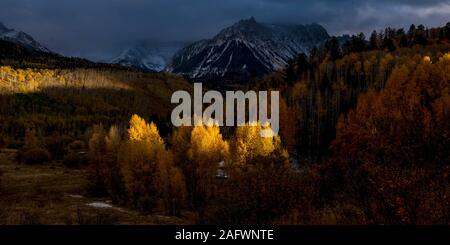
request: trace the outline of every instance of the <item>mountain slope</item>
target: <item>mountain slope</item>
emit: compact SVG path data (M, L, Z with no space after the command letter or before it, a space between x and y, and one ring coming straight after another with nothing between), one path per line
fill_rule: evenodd
M49 49L39 43L32 37L26 33L21 31L17 31L13 29L8 28L0 22L0 40L3 40L15 43L36 51L45 52L51 52Z
M0 40L0 66L9 66L17 68L39 68L56 69L79 68L93 68L104 69L127 70L133 70L132 68L116 65L101 63L96 63L82 58L66 57L50 52L44 52L31 49L19 44L8 41Z
M184 48L174 55L172 62L168 70L176 73L180 73L188 76L194 79L222 79L227 77L240 78L245 79L252 75L261 75L284 67L289 60L300 53L304 53L308 54L311 49L329 38L327 31L321 26L316 24L308 25L278 25L258 23L253 17L247 20L242 20L232 26L225 29L212 39L199 41Z
M108 62L112 64L118 64L135 68L142 70L149 71L154 71L158 72L163 70L167 65L170 61L173 55L180 49L181 49L183 44L175 43L165 43L161 44L140 44L132 46L128 48L123 51L119 55Z

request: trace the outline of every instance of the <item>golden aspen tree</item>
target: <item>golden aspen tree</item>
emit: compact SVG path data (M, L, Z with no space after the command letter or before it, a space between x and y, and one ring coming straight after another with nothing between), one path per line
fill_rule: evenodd
M273 137L261 137L261 131L271 127L261 125L261 123L255 123L236 128L235 135L231 144L231 149L232 163L227 169L228 177L218 189L219 194L216 197L216 203L221 203L219 207L209 210L206 216L208 222L217 223L237 222L259 224L267 224L274 218L285 212L296 205L297 201L295 174L292 168L288 163L288 158L287 151L283 149L281 142L280 137L274 135Z
M161 198L168 213L173 214L178 214L184 202L186 194L184 179L181 170L176 167L174 162L172 153L165 149L163 140L160 136L157 128L154 123L149 124L143 119L134 114L130 121L130 126L128 130L128 140L122 147L119 155L119 159L126 189L129 196L134 205L146 210L153 208L157 203L158 199Z
M164 149L164 143L154 123L149 124L143 119L137 115L133 115L130 121L130 126L128 130L128 141L124 143L119 152L119 162L122 175L123 175L125 188L132 204L144 210L151 210L156 204L158 194L155 186L157 166L157 157Z
M277 149L282 149L281 141L279 136L267 137L262 137L261 134L262 130L270 129L270 126L265 126L258 122L259 123L248 124L244 126L237 128L235 134L234 138L232 142L232 149L233 163L243 166L247 164L252 162L256 157L267 157ZM283 154L288 154L285 150Z
M443 62L450 62L450 52L445 54L441 57L440 56L440 61Z
M428 56L424 56L423 61L423 62L428 63L432 63L431 58Z
M187 155L190 162L191 180L189 180L190 188L192 192L192 201L195 207L201 208L208 199L212 197L214 193L214 189L213 187L218 168L218 163L226 161L229 157L229 144L223 139L218 126L208 125L198 126L193 128L191 134L190 147Z
M134 141L152 141L152 142L155 146L159 145L163 145L163 141L159 134L158 130L155 124L153 123L149 124L143 119L137 115L133 115L130 121L130 127L128 131L129 140Z

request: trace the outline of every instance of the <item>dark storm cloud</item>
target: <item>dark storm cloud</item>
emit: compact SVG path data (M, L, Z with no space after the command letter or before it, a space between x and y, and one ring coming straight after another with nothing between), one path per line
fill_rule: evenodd
M352 33L363 31L367 33L374 29L380 29L387 26L406 27L412 23L423 23L430 26L439 26L450 20L450 0L433 0L429 1L407 0L388 1L384 0L369 0L365 1L347 0L340 1L332 0L301 1L291 0L189 0L46 0L1 0L0 5L0 19L5 25L28 32L52 49L65 54L92 57L103 57L117 52L120 48L134 42L144 40L157 42L168 41L189 41L210 37L223 28L241 19L253 16L261 22L298 24L316 22L322 24L333 34Z

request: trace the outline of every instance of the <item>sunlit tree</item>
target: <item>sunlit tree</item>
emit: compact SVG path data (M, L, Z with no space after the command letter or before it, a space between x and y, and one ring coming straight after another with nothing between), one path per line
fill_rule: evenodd
M195 206L200 208L205 202L209 198L214 194L214 182L217 172L220 161L221 162L227 161L229 157L229 147L227 142L223 139L218 126L208 125L203 126L197 126L192 129L190 143L190 147L187 153L187 156L189 160L191 176L186 176L189 177L190 190L193 192L192 197L192 201Z
M157 128L154 123L149 124L143 119L134 114L130 121L130 126L128 130L128 140L122 146L119 153L119 161L127 194L133 204L144 210L149 210L156 206L159 198L163 200L167 211L171 214L178 214L180 209L183 205L186 195L185 184L183 175L180 169L175 165L172 153L165 149L164 142L160 136Z
M270 126L265 126L260 123L252 123L241 127L237 127L232 143L232 155L234 164L242 165L251 164L255 158L260 157L266 157L273 153L276 150L282 148L281 141L279 136L267 137L262 137L261 132L268 129L270 130ZM284 150L285 154L288 153Z

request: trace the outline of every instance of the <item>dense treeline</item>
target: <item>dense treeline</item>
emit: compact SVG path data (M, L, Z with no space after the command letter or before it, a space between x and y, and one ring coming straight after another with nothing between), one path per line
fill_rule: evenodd
M449 23L446 27L427 30L422 26L416 28L412 26L409 32L387 29L385 33L374 35L369 42L362 41L363 36L354 37L341 47L335 39L322 53L314 53L309 57L301 55L288 66L285 71L265 78L254 85L260 88L281 90L283 95L281 106L281 135L290 150L297 153L300 168L318 178L319 185L313 212L318 217L325 217L325 223L390 223L427 224L434 223L449 224L448 210L450 189L448 175L450 160L447 153L450 149L448 116L450 115L449 92L450 44L448 38L450 27ZM290 216L283 219L289 223L304 222L305 210L294 210ZM314 219L306 219L306 223L314 222Z
M276 218L288 212L288 207L295 205L295 197L300 194L295 191L299 179L298 174L288 162L287 151L283 149L280 137L260 138L260 131L266 128L260 125L254 126L248 125L237 129L231 138L225 140L217 126L209 125L194 127L182 127L174 130L169 139L170 147L166 147L165 141L161 137L155 124L148 122L134 114L126 133L122 133L118 127L114 126L107 131L100 125L95 126L89 141L89 175L90 183L89 190L92 195L109 195L114 202L132 206L143 211L162 210L170 214L179 215L181 210L186 209L196 211L195 222L204 223L270 223Z
M2 66L0 70L0 131L2 146L14 148L19 148L24 145L24 139L28 131L33 132L39 140L50 152L54 159L62 159L67 152L68 145L73 141L84 139L85 130L95 124L103 123L105 125L125 125L131 115L138 113L158 123L163 132L167 134L170 122L166 119L170 112L171 105L169 99L173 91L181 89L189 91L191 86L182 79L175 76L111 70L102 71L91 69L52 70L44 69L18 69Z
M422 58L410 59L403 64L395 67L383 90L370 89L361 97L355 110L340 118L337 127L337 137L332 146L333 154L324 170L323 188L338 203L352 203L360 207L369 222L377 223L416 224L432 223L449 224L450 187L449 182L450 159L448 153L450 149L450 52L437 59L431 59L428 55ZM342 191L346 192L346 196L341 196L337 193Z
M387 28L383 31L378 32L374 30L371 34L368 41L363 33L357 35L340 37L341 38L333 37L324 44L324 47L320 50L312 50L312 56L322 56L322 60L327 54L332 61L341 58L347 54L375 50L386 50L391 52L401 48L410 48L416 45L423 46L442 43L447 43L450 38L450 22L443 27L429 29L422 25L411 25L409 29L406 31L402 28L398 29L392 28Z
M292 165L279 137L267 139L259 137L261 126L247 126L238 128L225 139L217 127L211 126L175 129L169 138L167 146L159 135L156 126L136 116L131 119L129 128L122 138L114 135L117 129L111 127L109 135L100 134L104 142L114 142L116 151L111 154L103 152L89 153L93 156L112 156L112 161L91 161L93 186L97 193L107 193L118 202L146 210L153 210L159 207L171 214L181 214L180 210L193 210L197 215L194 221L200 223L251 224L311 224L449 224L449 157L447 153L450 149L449 127L450 111L450 52L434 59L429 56L415 55L394 66L382 88L369 86L360 96L356 107L347 114L341 116L337 126L337 138L333 141L329 158L320 165ZM91 142L100 142L95 132L89 142L89 149L99 149Z
M257 81L253 87L262 90L273 89L282 91L283 99L281 104L282 126L282 136L291 151L296 153L300 159L312 162L326 159L331 141L335 138L335 126L340 115L355 107L360 94L370 88L383 89L394 68L406 63L410 59L420 59L427 54L434 61L450 50L450 23L442 28L425 29L421 24L418 28L413 25L408 32L388 28L385 32L378 33L374 32L369 41L365 41L364 35L353 36L341 46L337 38L330 39L324 46L323 50L313 50L310 56L301 55L296 59L291 61L284 71L276 73ZM390 43L391 47L384 44Z

